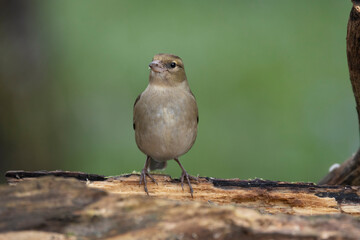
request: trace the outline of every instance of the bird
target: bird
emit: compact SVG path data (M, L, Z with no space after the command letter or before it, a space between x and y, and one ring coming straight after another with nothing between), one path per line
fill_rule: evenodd
M157 184L156 180L151 176L149 172L157 169L165 169L168 160L175 160L181 168L182 172L180 180L182 189L184 190L184 179L186 179L190 192L192 198L193 196L193 190L190 180L199 180L195 177L189 175L180 162L178 158L188 152L192 147L196 139L199 119L197 103L194 95L191 90L186 76L183 62L181 58L175 55L162 53L154 56L149 66L150 71L148 87L136 98L133 109L133 127L135 131L135 138L137 146L146 156L146 161L140 175L140 180L139 185L144 184L144 191L149 196L146 177L149 177L153 182Z

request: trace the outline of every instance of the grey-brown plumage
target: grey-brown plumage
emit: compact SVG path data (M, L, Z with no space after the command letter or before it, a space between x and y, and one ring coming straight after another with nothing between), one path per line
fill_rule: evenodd
M148 172L149 171L166 167L166 161L173 159L177 162L183 171L181 178L181 183L183 187L184 178L186 178L190 188L191 196L193 192L189 179L194 178L188 175L184 168L181 165L178 158L190 150L195 141L197 135L198 115L198 110L195 98L190 89L186 76L183 63L181 59L175 55L163 54L154 55L153 61L149 64L150 70L149 85L145 90L136 100L134 106L133 125L135 132L135 137L137 145L142 152L147 155L147 160L141 174L140 183L144 182L144 187L147 194L146 179L146 175L155 181Z

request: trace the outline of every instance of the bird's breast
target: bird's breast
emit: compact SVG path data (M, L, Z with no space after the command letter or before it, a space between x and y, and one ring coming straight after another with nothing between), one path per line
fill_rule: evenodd
M191 147L195 140L197 132L197 108L195 100L189 93L180 91L145 91L136 105L134 111L134 120L136 127L135 131L136 141L140 149L146 154L158 160L168 160L179 156L187 152Z

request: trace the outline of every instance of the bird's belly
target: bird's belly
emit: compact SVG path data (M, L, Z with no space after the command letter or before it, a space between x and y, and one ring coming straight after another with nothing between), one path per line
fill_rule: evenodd
M197 132L197 125L196 118L187 114L181 109L181 105L169 106L170 105L165 105L147 109L148 113L142 121L138 123L139 131L136 131L136 141L140 149L146 154L159 161L164 161L178 157L186 153L192 146L195 140ZM137 132L141 132L141 134L137 134Z

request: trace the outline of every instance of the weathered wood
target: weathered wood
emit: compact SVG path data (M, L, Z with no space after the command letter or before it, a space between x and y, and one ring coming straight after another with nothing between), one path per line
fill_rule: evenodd
M34 181L29 181L23 184L19 184L15 188L6 186L0 186L0 232L11 230L31 229L35 226L39 226L44 223L47 219L55 219L62 216L66 217L67 214L80 209L89 204L96 201L106 194L105 192L94 189L86 189L83 183L73 179L69 180L66 184L61 184L65 181L61 178L54 178L50 181L45 179L41 179ZM70 188L67 186L71 184Z
M336 168L327 174L318 184L321 185L348 185L359 186L360 184L360 149L359 149L354 156L353 156L340 165L338 168Z
M65 234L61 234L52 232L34 231L18 231L14 232L10 231L12 232L0 233L0 240L81 240L82 238L77 237Z
M13 171L8 171L5 173L5 177L7 178L9 183L12 181L16 181L16 179L33 178L35 178L45 176L52 176L68 178L75 178L79 180L86 181L103 181L107 179L104 176L95 174L90 174L81 172L65 171L60 170L52 171L29 171L15 170Z
M169 175L153 174L158 184L148 181L148 187L150 196L177 200L192 200L212 203L215 204L237 204L244 207L257 209L265 213L281 213L301 215L328 214L344 213L359 216L360 214L360 187L348 186L334 186L316 185L312 183L295 183L268 181L257 179L253 180L225 179L206 178L200 177L198 182L192 182L194 193L194 198L191 198L188 187L184 186L185 190L183 191L178 179L172 179ZM128 174L120 176L107 178L105 181L88 181L86 186L103 190L112 193L121 194L121 196L141 196L145 195L143 187L139 185L139 174ZM25 178L12 178L7 174L9 183L14 184L20 181L27 181L38 179L30 172L18 172L12 171L12 175L17 176L22 176ZM68 172L63 172L62 175L68 174L75 175Z
M220 206L211 202L185 201L179 201L150 197L142 195L138 196L123 193L117 194L107 193L101 190L87 187L91 184L71 179L48 177L43 177L21 182L13 186L0 186L0 196L5 196L0 199L0 239L30 239L23 236L32 236L39 239L155 239L324 239L357 239L360 234L360 222L352 216L343 214L317 216L298 216L278 214L273 215L265 214L261 211L247 208L237 204ZM236 188L246 188L246 192L255 186L247 187L243 186L244 182L237 186L238 181L230 180L225 182L218 180L219 188L225 188L221 191L232 191ZM265 182L254 181L255 185L270 194L271 190L264 186ZM127 177L122 178L104 183L113 184L124 181ZM310 188L304 185L297 190ZM175 181L167 185L179 185ZM132 174L128 179L135 178ZM168 181L168 178L161 176Z
M188 187L185 185L185 191L182 191L180 183L178 179L173 179L166 175L153 175L158 184L148 183L149 192L151 196L156 197L178 200L193 200L218 204L237 204L240 206L257 209L267 213L280 213L306 215L338 213L344 213L356 215L360 215L360 187L340 186L318 186L312 183L293 183L269 181L257 179L253 180L227 179L199 178L199 182L192 182L194 193L194 198L191 198ZM143 187L139 185L139 176L132 174L107 179L107 181L95 182L90 182L88 186L127 196L136 195L144 195Z
M347 42L347 56L349 72L350 78L355 99L356 103L356 107L358 116L359 127L360 129L360 1L356 0L352 0L353 5L348 22L346 42ZM340 167L335 169L322 179L318 184L341 185L360 185L360 148L356 154L343 163L342 163Z

